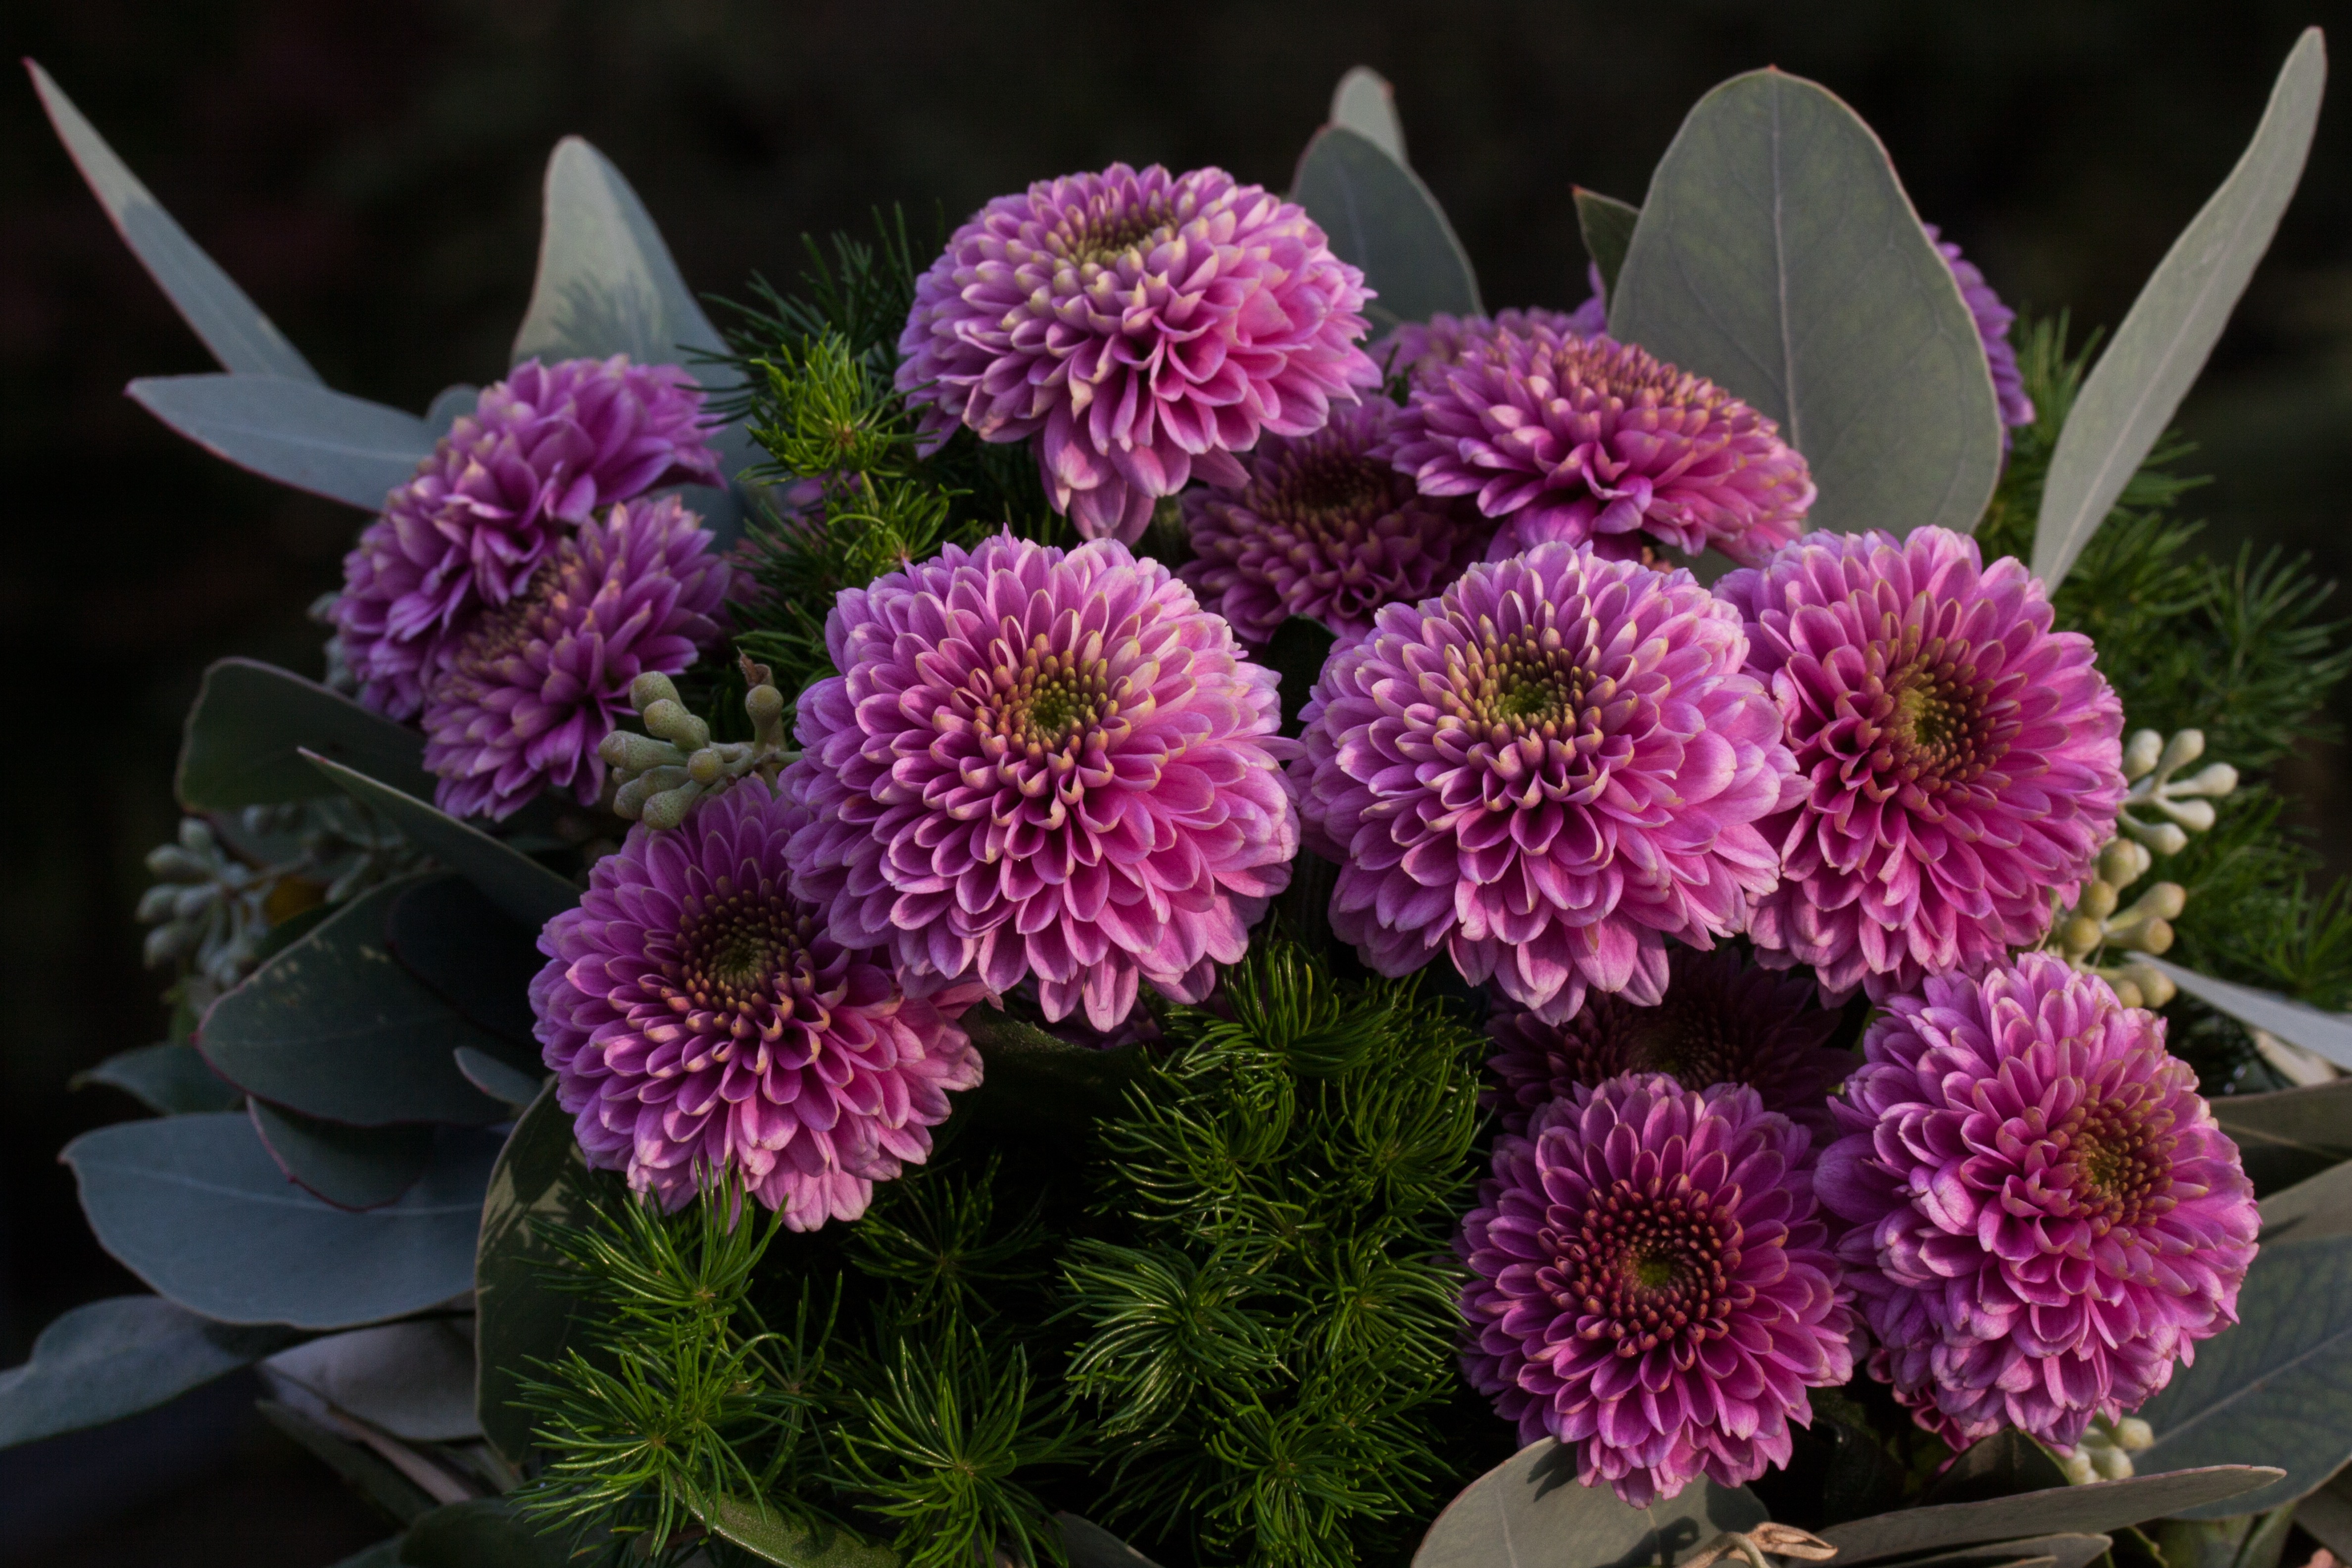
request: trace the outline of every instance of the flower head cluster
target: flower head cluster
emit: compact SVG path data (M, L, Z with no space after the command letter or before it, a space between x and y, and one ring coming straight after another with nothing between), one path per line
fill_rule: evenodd
M1756 823L1778 807L1792 768L1769 695L1742 668L1748 653L1735 614L1684 572L1665 573L1557 542L1502 563L1475 565L1435 600L1382 608L1371 634L1332 656L1306 706L1305 755L1294 769L1310 847L1340 864L1330 919L1381 973L1407 974L1442 948L1473 983L1493 978L1506 995L1551 1023L1574 1017L1591 988L1654 1005L1667 982L1666 936L1703 948L1744 924L1750 901L1774 887L1777 859Z
M1487 1064L1500 1089L1493 1100L1507 1131L1524 1132L1531 1115L1548 1103L1628 1071L1663 1074L1693 1089L1728 1082L1755 1089L1765 1109L1785 1115L1824 1142L1831 1131L1828 1094L1855 1065L1853 1056L1826 1044L1840 1022L1839 1015L1817 1007L1811 980L1744 964L1738 951L1725 946L1706 954L1680 947L1673 950L1664 999L1654 1006L1637 1006L1622 995L1592 994L1571 1020L1554 1025L1517 1008L1496 1009L1486 1026L1496 1048Z
M1571 313L1542 307L1507 308L1491 316L1458 316L1446 312L1434 312L1426 322L1401 323L1371 348L1371 355L1388 375L1404 374L1415 384L1462 362L1472 350L1492 342L1502 331L1525 336L1540 328L1563 337L1592 335L1606 325L1590 301Z
M1140 538L1157 498L1179 492L1193 476L1238 488L1245 479L1232 454L1252 448L1262 433L1302 437L1322 426L1332 401L1353 402L1380 374L1356 343L1367 331L1361 271L1337 259L1304 210L1213 167L1181 174L1115 164L1102 173L1068 175L991 202L960 228L921 279L903 336L897 385L922 413L922 432L934 447L962 424L991 442L1037 437L1041 475L1054 501L1087 537Z
M1522 1136L1505 1134L1455 1246L1474 1276L1464 1293L1465 1374L1529 1444L1549 1435L1570 1448L1584 1483L1605 1480L1635 1507L1675 1494L1700 1475L1736 1487L1790 1459L1790 1420L1810 1424L1809 1387L1840 1384L1852 1374L1848 1312L1811 1188L1807 1134L1740 1086L1689 1089L1663 1076L1627 1074L1543 1106Z
M2031 425L2036 420L2035 406L2024 390L2022 375L2009 332L2017 313L1999 298L1977 266L1966 258L1958 244L1941 240L1937 226L1925 225L1926 232L1946 260L1976 323L1996 392L2006 445L2009 427Z
M902 995L878 955L846 949L826 932L821 912L788 891L785 845L805 815L755 778L700 805L678 830L632 829L620 851L596 863L582 903L551 921L539 943L550 960L530 987L538 1038L591 1164L625 1172L630 1184L675 1210L712 1181L733 1176L796 1230L859 1216L878 1182L928 1158L931 1129L949 1114L948 1092L977 1086L982 1064L963 1030L931 1002Z
M568 788L583 805L596 802L605 776L598 745L628 710L629 688L640 673L678 674L718 637L730 573L695 514L668 495L653 501L614 505L605 522L587 521L554 544L523 589L502 605L481 611L452 638L425 691L425 763L439 778L436 801L454 815L505 817L546 788Z
M722 482L717 457L708 444L702 395L677 367L637 365L617 354L609 360L529 361L481 393L475 413L459 417L408 482L390 493L383 513L364 531L345 562L345 588L333 612L342 655L366 704L396 719L413 718L451 639L483 608L502 605L525 590L560 539L601 510L663 484Z
M1825 994L1843 994L1866 983L1874 997L1916 988L1923 975L1981 969L2049 931L2054 892L2069 902L2114 827L2123 796L2120 701L2096 668L2087 637L2052 630L2053 611L2041 584L2013 558L1984 567L1972 539L1930 527L1898 542L1885 534L1810 535L1761 569L1732 573L1717 589L1748 621L1750 672L1769 684L1804 782L1801 794L1766 826L1783 863L1780 889L1759 905L1749 933L1775 962L1813 965Z
M2260 1216L2236 1151L2199 1096L2190 1068L2167 1053L2162 1019L2120 1005L2105 981L2036 952L1984 976L1927 979L1924 996L1897 996L1864 1037L1864 1058L1834 1113L1845 1135L1824 1152L1817 1180L1824 1205L1853 1225L1839 1244L1865 1321L1879 1345L1871 1366L1924 1426L1958 1447L2011 1424L2060 1448L2075 1445L2095 1415L2113 1420L2161 1389L2194 1343L2234 1321L2237 1291L2253 1254Z
M1295 615L1314 619L1343 637L1367 633L1381 605L1426 598L1475 557L1488 530L1466 504L1422 496L1389 460L1390 440L1400 415L1394 404L1377 400L1333 409L1329 424L1310 437L1265 437L1245 462L1247 482L1238 489L1208 488L1187 491L1182 505L1195 558L1179 571L1209 608L1223 616L1244 642L1263 647L1284 620Z
M803 693L795 719L803 753L783 777L814 817L793 842L793 888L825 908L833 933L848 945L888 948L910 992L971 986L1000 996L1031 977L1050 1019L1083 1006L1089 1024L1107 1030L1127 1016L1139 980L1188 1002L1206 996L1217 964L1237 961L1267 900L1286 885L1299 832L1278 764L1295 748L1281 739L1275 673L1242 656L1228 626L1163 568L1105 540L1066 552L1006 534L968 552L957 547L842 595L826 625L827 647L838 671Z
M1454 363L1422 373L1413 384L1395 459L1427 495L1474 496L1485 515L1502 521L1488 554L1495 560L1546 542L1590 542L1612 554L1635 555L1646 541L1696 555L1711 544L1742 561L1757 561L1797 534L1816 493L1804 458L1780 439L1776 425L1710 381L1665 365L1637 346L1534 326L1523 332L1502 330L1465 344Z

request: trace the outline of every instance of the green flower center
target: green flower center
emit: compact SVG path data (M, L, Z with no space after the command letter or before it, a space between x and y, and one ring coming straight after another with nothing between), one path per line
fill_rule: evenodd
M1075 263L1108 266L1130 253L1150 248L1147 242L1155 242L1173 232L1172 214L1164 202L1156 200L1140 208L1114 216L1105 215L1063 223L1057 235L1056 251Z
M2096 1221L2100 1228L2135 1224L2171 1208L2171 1152L2177 1141L2168 1113L2144 1109L2139 1103L2107 1100L2076 1108L2056 1129L2053 1138L2072 1153L2073 1175L2070 1186L2075 1215Z
M2007 750L2006 730L1993 710L1969 650L1939 640L1893 650L1892 672L1883 679L1875 769L1931 789L1972 780L1998 763Z
M1081 749L1087 738L1099 732L1120 710L1108 660L1049 649L1041 633L1017 658L1005 658L993 668L974 672L975 686L985 681L988 689L978 694L973 716L982 731L1002 737L1013 749L1039 756Z
M679 943L682 957L677 991L690 1009L742 1016L775 1005L816 934L814 921L796 912L777 887L746 889L723 882L717 892L689 912Z
M1482 619L1482 640L1468 649L1448 649L1449 689L1441 700L1444 710L1486 734L1496 745L1526 734L1562 740L1599 722L1599 705L1614 695L1614 684L1586 670L1555 628L1523 630L1504 637Z

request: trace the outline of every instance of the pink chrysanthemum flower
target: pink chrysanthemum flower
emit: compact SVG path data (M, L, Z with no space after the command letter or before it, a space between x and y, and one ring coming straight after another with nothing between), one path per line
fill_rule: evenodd
M786 844L806 816L754 776L700 804L677 830L632 827L620 851L596 862L583 902L551 920L539 942L550 960L530 987L538 1039L591 1165L625 1172L630 1184L674 1210L716 1179L736 1177L796 1231L862 1215L875 1184L928 1159L931 1129L949 1115L948 1092L977 1086L982 1066L965 1032L931 1002L902 995L878 955L845 949L826 932L821 911L787 891Z
M1644 542L1668 545L1694 556L1710 545L1751 563L1798 534L1815 493L1805 460L1779 438L1777 425L1711 382L1665 365L1637 346L1535 327L1522 333L1504 331L1465 345L1456 362L1415 379L1395 462L1428 495L1475 496L1482 512L1503 522L1487 552L1495 560L1550 541L1592 544L1610 555L1636 555Z
M1826 994L1842 995L1866 983L1874 998L1916 988L1925 974L1981 969L2047 933L2054 903L2068 903L2113 829L2126 787L2120 770L2121 707L2081 634L2054 632L2043 587L2013 558L1983 568L1973 539L1929 527L1899 542L1886 534L1810 535L1760 569L1731 573L1717 589L1748 621L1750 671L1771 687L1806 785L1765 827L1783 859L1780 889L1758 905L1750 933L1769 962L1812 965Z
M2024 390L2021 373L2009 332L2017 314L1992 289L1979 268L1966 258L1958 244L1941 240L1937 226L1925 225L1926 233L1947 260L1977 326L1995 387L2003 426L2003 442L2009 442L2009 428L2033 424L2037 416L2033 403Z
M1262 647L1290 616L1311 617L1342 637L1368 632L1375 611L1384 603L1417 601L1435 592L1475 557L1488 529L1467 504L1423 497L1390 463L1388 444L1400 411L1383 399L1336 409L1324 429L1304 437L1265 437L1246 461L1247 483L1241 488L1190 489L1181 501L1195 558L1179 569L1207 607L1223 616L1244 641Z
M1572 313L1542 307L1507 308L1490 317L1435 313L1425 322L1405 322L1393 329L1370 350L1386 375L1404 374L1415 382L1460 363L1470 350L1492 342L1500 332L1507 331L1523 336L1540 327L1561 336L1584 336L1603 329L1606 320L1596 320L1589 302Z
M2235 1147L2216 1123L2188 1065L2167 1054L2163 1019L2120 1004L2106 983L2049 954L2030 953L1978 979L1927 979L1924 996L1896 996L1864 1037L1864 1058L1834 1111L1844 1136L1823 1152L1817 1181L1824 1205L1853 1226L1838 1244L1864 1319L1878 1344L1869 1366L1925 1427L1958 1447L2011 1425L2062 1448L2075 1445L2095 1415L2116 1420L2161 1389L2200 1341L2233 1323L2239 1286L2254 1254L2260 1215Z
M794 889L825 906L835 936L852 945L887 948L910 994L971 985L999 996L1033 976L1046 1016L1058 1020L1081 1005L1093 1027L1108 1031L1127 1016L1140 980L1181 1001L1205 997L1218 964L1237 961L1267 900L1286 885L1299 832L1278 764L1297 748L1280 738L1276 674L1242 656L1227 626L1162 567L1106 540L1066 552L1003 534L968 552L958 547L841 595L825 628L836 676L814 683L799 702L796 729L804 752L784 778L815 818L793 841Z
M598 800L606 773L597 746L629 710L629 686L643 671L679 674L716 640L730 574L699 520L673 495L633 506L615 504L604 525L591 521L557 543L519 595L477 616L452 639L426 689L425 765L437 775L436 803L453 815L505 817L547 788L568 788L583 805Z
M1774 886L1778 860L1755 824L1778 805L1792 767L1769 694L1741 668L1748 651L1736 616L1685 572L1664 573L1555 542L1504 563L1475 565L1435 600L1382 608L1371 635L1333 654L1306 706L1305 756L1293 768L1310 846L1341 866L1330 907L1334 929L1383 974L1410 973L1443 949L1472 983L1494 979L1506 995L1552 1023L1573 1017L1591 988L1654 1005L1667 982L1666 936L1703 948L1743 925L1750 900Z
M1566 1024L1549 1024L1517 1007L1496 1008L1486 1026L1496 1048L1486 1065L1499 1087L1490 1099L1507 1131L1524 1133L1531 1115L1548 1103L1628 1071L1665 1074L1691 1089L1728 1082L1756 1089L1766 1109L1786 1116L1823 1142L1832 1134L1828 1094L1856 1065L1852 1055L1826 1044L1841 1022L1838 1014L1817 1007L1811 980L1749 965L1729 946L1705 954L1679 946L1672 951L1665 995L1656 1006L1637 1006L1621 995L1593 994Z
M1570 1448L1585 1485L1605 1480L1634 1507L1674 1496L1699 1475L1735 1487L1790 1458L1790 1421L1811 1425L1808 1387L1840 1385L1851 1376L1850 1315L1812 1191L1807 1132L1763 1107L1754 1090L1728 1084L1695 1091L1662 1076L1628 1074L1545 1105L1524 1135L1497 1139L1493 1169L1454 1245L1474 1276L1464 1293L1465 1374L1528 1444L1549 1435Z
M992 200L951 237L945 252L918 282L915 305L901 337L898 385L919 410L929 450L963 424L990 442L1037 437L1041 474L1054 502L1087 536L1139 540L1159 497L1176 494L1193 476L1238 488L1245 479L1232 454L1253 447L1262 432L1302 437L1323 426L1332 401L1353 402L1380 374L1356 343L1367 331L1361 271L1337 259L1304 210L1213 167L1181 174L1116 164L1100 174L1074 174Z
M415 716L446 642L479 607L502 605L523 590L562 534L617 500L630 500L660 484L724 482L704 416L702 395L677 367L636 365L617 354L609 360L529 361L481 393L475 414L459 417L410 481L389 493L384 512L368 526L345 561L345 587L332 612L344 655L367 705L399 720Z

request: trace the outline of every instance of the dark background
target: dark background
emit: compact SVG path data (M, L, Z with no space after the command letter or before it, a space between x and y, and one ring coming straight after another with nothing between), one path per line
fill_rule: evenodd
M2299 27L2352 16L2312 4L2057 0L1776 5L1744 3L950 5L621 0L16 0L0 26L9 54L38 57L161 199L340 389L419 410L444 384L498 375L533 270L542 161L559 134L584 132L633 178L696 288L733 293L754 268L788 278L802 231L862 225L877 201L959 217L994 193L1113 159L1225 167L1279 188L1344 68L1368 61L1395 81L1413 162L1454 216L1494 307L1582 298L1570 184L1636 199L1687 105L1717 79L1768 62L1820 79L1852 101L1885 140L1921 212L1965 246L2007 298L2112 327L2174 236L2234 162ZM68 1093L66 1079L110 1052L159 1038L163 1021L131 918L145 850L174 830L168 783L180 719L206 661L236 651L317 669L304 604L336 583L356 515L238 474L171 436L120 395L130 377L215 368L117 240L17 76L0 82L0 1366L21 1361L39 1326L74 1303L137 1287L89 1241L56 1151L74 1133L132 1110L110 1089ZM2182 419L2218 482L2197 499L2221 550L2245 537L2314 551L2326 577L2352 563L2352 125L2338 91L2278 241ZM244 1415L252 1390L236 1382L156 1416L0 1458L0 1563L326 1564L386 1532L326 1475ZM2325 848L2347 801L2334 749L2313 744L2289 768Z

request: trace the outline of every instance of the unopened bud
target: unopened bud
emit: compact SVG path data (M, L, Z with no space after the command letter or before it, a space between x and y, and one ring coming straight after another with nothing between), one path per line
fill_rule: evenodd
M644 710L643 717L646 729L654 734L675 744L683 752L691 752L709 744L709 726L674 699L664 699L656 701Z
M2141 991L2133 980L2118 978L2110 985L2121 1005L2127 1008L2144 1007L2145 1004Z
M2164 738L2155 730L2143 730L2134 733L2129 739L2123 754L2123 770L2126 779L2135 780L2155 771L2164 749Z
M2175 940L2174 931L2169 921L2160 918L2151 918L2141 924L2137 931L2126 942L2133 950L2159 956L2168 951Z
M2119 822L2122 828L2158 855L2168 856L2179 853L2187 846L2188 833L2176 823L2142 824L2126 815Z
M2136 1005L2158 1010L2169 1004L2179 993L2170 978L2147 963L2126 963L2123 971L2140 999L2136 1003L2126 1001L2126 1005ZM2120 997L2122 988L2120 984L2116 987Z
M2134 904L2134 910L2164 920L2178 919L2185 909L2186 890L2180 884L2165 881L2155 884Z
M2234 793L2240 783L2238 771L2228 763L2215 763L2203 769L2192 778L2174 786L2174 795L2197 795L2218 798L2225 797Z
M624 731L613 731L599 744L599 754L609 766L634 773L664 765L677 765L682 759L674 746L648 736Z
M2210 830L2216 819L2216 809L2210 800L2194 798L2176 799L2167 797L2159 802L2161 808L2185 828L2200 832Z
M648 826L659 829L674 829L681 824L693 803L701 795L703 786L690 780L683 785L651 795L645 804L640 819Z
M2099 1479L2089 1455L2084 1448L2078 1447L2061 1458L2061 1465L2070 1484L2088 1484Z
M2105 933L2099 921L2083 915L2077 915L2068 920L2060 930L2059 936L2062 946L2071 954L2077 956L2086 954L2097 948L2105 939Z
M2104 921L2114 912L2119 901L2119 893L2116 886L2103 879L2094 879L2084 887L2076 905L2077 912L2096 921Z
M2134 1465L2129 1456L2117 1447L2102 1446L2089 1450L2092 1465L2100 1479L2107 1480L2122 1480L2131 1478L2134 1473Z
M2127 1416L2115 1423L2113 1429L2116 1445L2126 1452L2140 1452L2153 1445L2154 1437L2149 1422L2136 1416Z
M678 696L676 687L668 676L654 671L642 672L634 681L630 689L630 701L642 715L657 701L677 702Z
M2127 888L2147 873L2152 865L2152 857L2146 847L2129 838L2119 837L2110 841L2101 854L2098 863L2100 879L2118 889Z
M2164 749L2157 767L2168 773L2174 772L2202 756L2205 747L2205 738L2200 730L2186 729L2174 734Z
M695 784L706 787L719 783L726 774L725 763L717 750L705 747L689 754L685 764L689 777Z
M746 712L755 726L764 726L781 719L786 703L780 690L772 685L763 683L751 687L745 697Z

